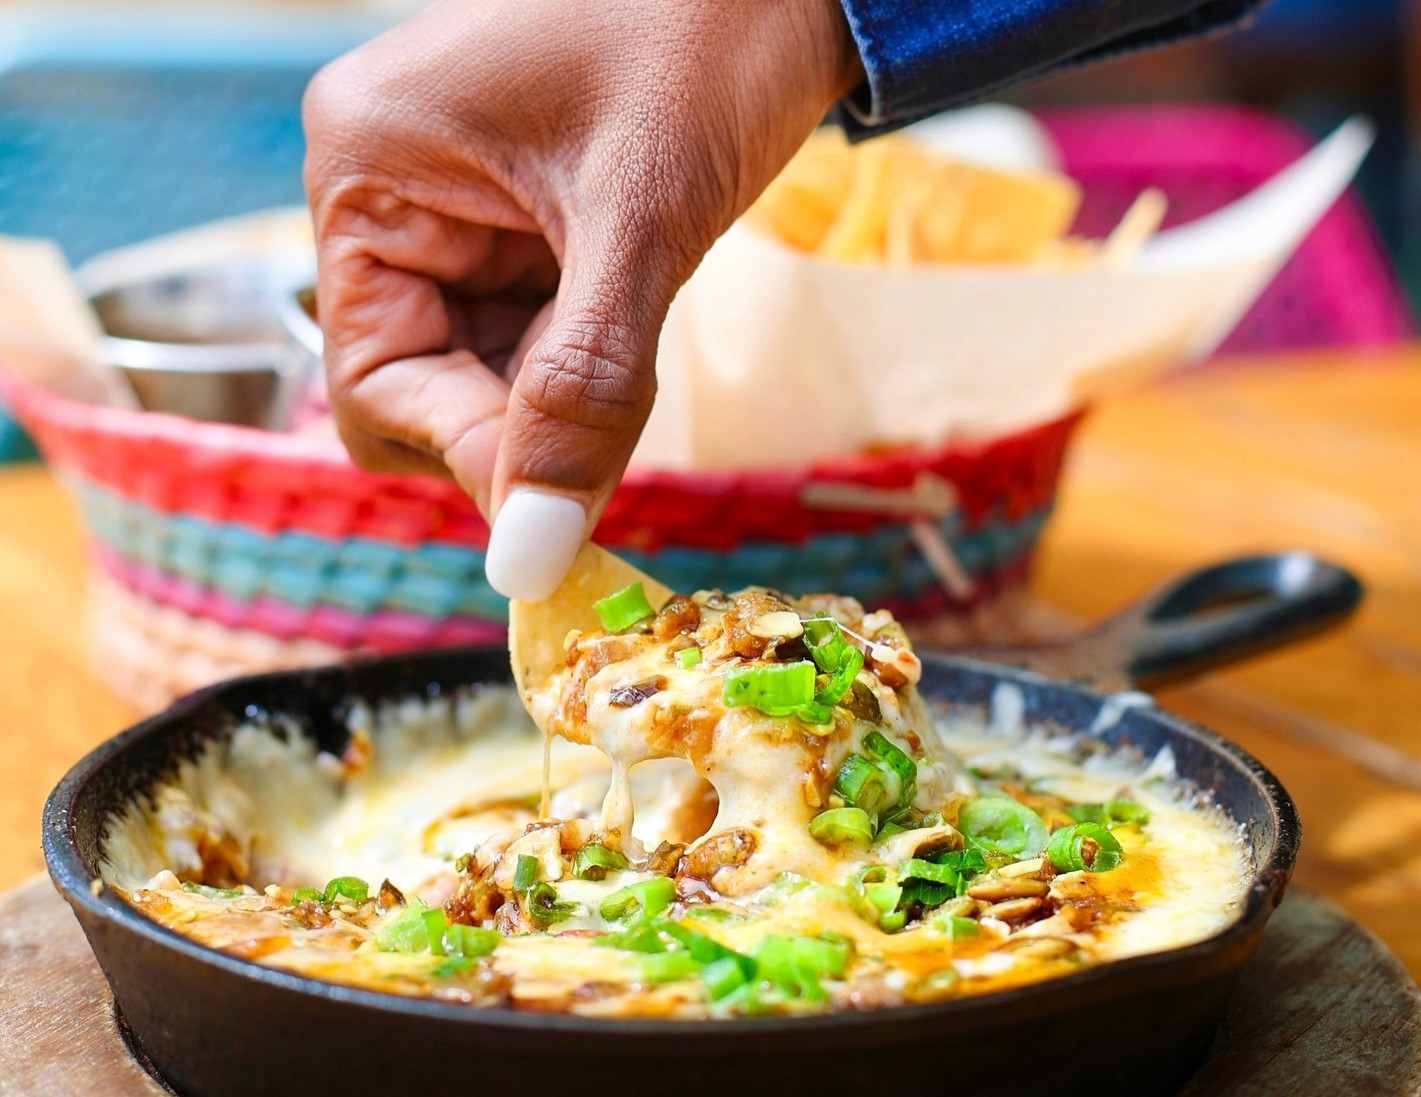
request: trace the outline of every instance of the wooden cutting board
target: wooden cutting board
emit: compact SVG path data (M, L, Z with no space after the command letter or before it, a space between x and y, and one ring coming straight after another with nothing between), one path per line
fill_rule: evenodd
M1421 1093L1421 994L1399 962L1370 933L1331 904L1295 888L1271 922L1258 952L1244 972L1211 1057L1181 1097L1246 1097L1285 1093L1290 1097L1399 1097ZM121 1038L108 988L70 911L42 876L0 894L0 1094L17 1097L102 1094L106 1097L156 1097L170 1092L139 1067Z

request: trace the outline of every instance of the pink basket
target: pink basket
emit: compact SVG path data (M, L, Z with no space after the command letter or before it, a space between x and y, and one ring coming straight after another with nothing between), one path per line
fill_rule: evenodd
M1293 123L1259 111L1231 106L1201 105L1060 110L1039 115L1060 151L1065 171L1084 185L1085 199L1076 229L1089 236L1107 233L1142 190L1153 186L1163 191L1170 202L1165 227L1204 216L1245 195L1305 153L1312 143ZM1235 329L1223 348L1224 353L1327 346L1377 346L1406 339L1413 330L1412 318L1394 274L1356 197L1348 194L1322 220Z

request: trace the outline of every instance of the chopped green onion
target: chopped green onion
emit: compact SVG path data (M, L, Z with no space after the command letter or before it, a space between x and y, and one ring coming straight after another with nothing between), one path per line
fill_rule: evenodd
M1112 833L1100 823L1083 822L1059 829L1051 835L1047 848L1047 856L1056 870L1064 872L1076 871L1103 872L1115 868L1122 859L1122 847ZM1087 846L1088 841L1094 848Z
M593 603L603 627L608 633L617 633L651 615L654 611L645 594L641 583L637 582Z
M867 885L863 890L864 897L882 914L892 913L898 907L903 895L903 888L897 885L883 884Z
M811 820L809 827L810 835L822 844L834 846L852 843L869 844L873 839L873 825L870 815L859 807L843 807L830 809L820 813Z
M702 654L699 648L695 646L690 646L678 650L674 656L674 660L680 668L688 670L695 667L701 662Z
M832 674L842 666L847 658L846 652L854 648L844 637L838 621L825 614L818 614L802 621L804 640L816 665L826 674Z
M644 953L657 953L666 951L668 947L654 924L641 923L615 934L606 934L595 939L596 945Z
M735 921L740 917L727 910L715 907L694 907L686 911L685 917L689 919L708 921L720 923Z
M752 955L758 966L760 976L791 997L814 1001L826 998L820 979L842 975L852 952L852 944L846 938L806 937L787 937L770 934L761 939Z
M351 876L341 876L329 881L323 893L323 901L328 904L332 903L339 895L354 902L362 902L367 898L369 890L367 882L362 879Z
M517 892L526 891L532 887L536 881L541 867L539 859L535 856L527 854L520 854L516 859L513 883L513 890Z
M863 745L870 757L883 764L897 776L899 784L898 804L905 807L912 801L916 791L917 767L911 757L877 731L872 731L863 739Z
M822 703L817 699L796 709L792 714L806 724L813 726L820 726L830 723L833 717L833 709L832 705Z
M663 919L655 923L661 935L683 947L698 964L707 964L727 959L738 965L747 980L755 974L755 961L749 957L736 952L712 938L688 927L682 923Z
M1114 799L1101 803L1088 803L1072 805L1066 808L1066 813L1078 822L1099 823L1109 825L1113 823L1126 824L1145 824L1149 822L1150 814L1147 808L1137 802L1121 799Z
M903 862L898 871L898 879L900 883L914 879L949 885L956 887L960 874L950 866L915 858Z
M319 902L323 902L323 893L319 890L312 887L300 887L294 890L292 902L295 905L307 900Z
M1145 806L1136 802L1122 799L1111 799L1105 803L1105 809L1110 822L1147 824L1150 819L1150 812Z
M959 915L951 915L943 920L942 926L953 940L976 936L980 933L980 927L975 919Z
M580 904L568 901L560 901L554 887L545 881L533 885L526 893L527 912L530 919L541 928L567 919L580 912Z
M461 957L469 960L489 954L502 942L501 936L493 930L456 923L447 925L443 935L443 944L446 952L452 957Z
M792 716L796 710L813 702L815 685L815 665L806 659L792 663L742 666L731 668L727 674L723 690L723 702L729 706L750 706L770 716Z
M864 663L864 654L856 647L850 646L838 667L831 672L828 681L816 692L815 701L819 704L831 707L837 704L850 690Z
M955 880L947 884L917 879L913 879L903 884L903 893L899 908L905 912L919 912L935 908L957 895L959 881Z
M653 917L672 904L675 894L675 884L669 877L656 877L626 886L615 891L602 900L599 909L602 918L608 921L615 921L634 916L645 919Z
M860 808L871 814L881 814L898 802L900 791L896 776L862 755L854 753L846 757L837 774L833 790L848 806Z
M432 970L431 974L436 977L446 977L460 973L476 963L475 959L457 955L451 955L443 958Z
M685 978L697 972L702 967L689 952L682 950L667 952L642 956L639 960L643 977L652 982L669 982Z
M986 859L980 850L970 848L959 850L945 850L930 855L928 859L952 869L963 876L975 875L987 869Z
M597 843L589 843L578 850L574 857L573 874L580 879L598 881L603 880L609 871L619 871L628 867L628 860L623 854Z
M946 967L928 974L909 990L910 1000L925 1001L944 998L956 993L962 977L951 967Z
M380 928L374 935L377 946L383 951L410 953L427 951L429 947L428 931L424 916L431 909L420 900L414 899L400 915Z
M699 974L708 996L713 1001L718 1001L726 997L747 983L748 978L735 957L727 956L712 961L701 968Z
M957 827L969 842L981 849L1024 859L1038 855L1047 842L1048 831L1040 815L1006 794L990 794L968 801L959 812Z
M940 812L924 813L909 805L889 814L880 825L877 836L877 841L882 842L895 835L907 831L941 826L943 821Z
M881 917L879 921L880 928L887 933L893 933L902 930L906 924L907 912L903 910L896 910Z
M428 950L435 955L445 955L444 940L445 931L448 925L443 909L431 909L422 912Z
M213 899L223 899L240 897L245 894L241 888L231 889L214 887L184 880L182 886L184 890Z

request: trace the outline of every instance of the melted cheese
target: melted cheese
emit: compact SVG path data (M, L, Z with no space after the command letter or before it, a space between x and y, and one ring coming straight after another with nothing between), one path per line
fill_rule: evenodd
M603 882L559 880L559 898L581 903L586 913L545 933L509 936L488 960L463 973L437 977L432 957L380 951L371 941L378 919L338 906L333 924L315 929L294 923L287 887L352 873L438 898L450 893L453 856L532 823L541 776L541 739L507 691L489 690L455 701L417 702L354 714L353 723L372 737L370 763L351 776L300 737L260 723L244 727L225 745L210 748L109 824L102 876L145 913L210 945L305 975L391 992L595 1015L694 1017L713 1012L695 980L658 984L645 979L636 954L593 945L587 933L607 929L594 911L602 896L645 873L615 873ZM769 885L716 905L733 913L728 921L690 915L686 923L728 947L747 952L768 933L796 936L835 932L853 941L858 956L849 978L829 985L835 1002L860 1006L898 1002L915 981L950 966L961 976L960 993L983 992L1067 973L1081 964L1175 947L1215 933L1235 917L1247 865L1235 828L1179 790L1168 756L1149 762L1096 753L1081 762L1076 743L948 717L940 722L943 744L985 772L1008 761L1036 788L1083 801L1125 795L1151 810L1148 826L1118 831L1126 856L1109 874L1060 874L1050 883L1053 899L1132 908L1082 930L1057 915L1011 934L986 924L979 936L957 941L926 926L887 934L860 916L842 889L809 882ZM699 785L683 763L661 761L636 767L631 776L639 842L648 849L657 846ZM554 814L598 821L610 778L605 760L590 748L561 743L554 749ZM247 898L226 901L183 890L169 868L188 878L200 877L201 849L224 840L249 861ZM1040 937L1072 943L1077 952L1039 956L1008 949ZM821 856L805 858L806 878L849 866ZM736 821L757 821L761 807L734 807ZM889 861L908 853L879 849L860 858ZM768 826L769 842L790 829ZM771 858L786 855L767 843Z

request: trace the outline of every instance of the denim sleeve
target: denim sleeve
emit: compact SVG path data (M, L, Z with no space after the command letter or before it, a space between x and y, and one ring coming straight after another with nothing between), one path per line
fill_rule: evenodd
M866 71L866 82L843 102L839 116L852 136L896 127L954 105L986 97L1012 84L1061 69L1225 26L1246 16L1262 0L841 0Z

